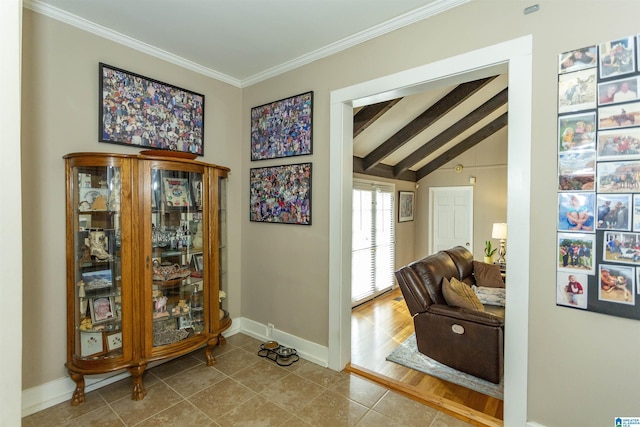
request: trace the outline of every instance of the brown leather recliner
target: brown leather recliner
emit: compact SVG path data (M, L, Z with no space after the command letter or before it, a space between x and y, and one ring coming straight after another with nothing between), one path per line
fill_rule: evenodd
M455 369L489 381L493 383L500 383L503 372L504 330L504 318L493 313L447 305L442 292L443 278L455 277L470 286L475 283L473 272L473 256L466 248L459 246L452 249L441 251L396 270L395 274L409 310L413 318L418 350L430 358Z

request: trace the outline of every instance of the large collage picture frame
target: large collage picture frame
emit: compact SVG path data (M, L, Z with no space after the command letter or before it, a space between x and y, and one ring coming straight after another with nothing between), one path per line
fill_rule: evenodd
M250 169L250 222L261 222L306 225L311 225L311 183L312 163L301 163L289 165L255 168Z
M99 62L99 141L101 142L189 153L199 156L204 156L204 118L205 96L201 94Z
M556 292L556 305L640 320L640 307L637 303L640 292L640 133L640 35L634 35L558 54L558 176Z

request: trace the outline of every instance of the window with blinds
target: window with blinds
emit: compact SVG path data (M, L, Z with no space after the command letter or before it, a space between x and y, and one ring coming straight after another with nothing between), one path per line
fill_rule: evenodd
M390 184L354 180L353 187L352 236L352 307L361 304L390 289L394 282L393 274L394 268L394 245L395 241L394 226L395 187Z

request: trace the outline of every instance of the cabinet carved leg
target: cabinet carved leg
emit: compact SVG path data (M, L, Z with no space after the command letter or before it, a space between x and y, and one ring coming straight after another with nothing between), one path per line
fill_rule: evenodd
M127 368L131 374L133 379L132 400L137 401L144 399L146 395L146 390L144 386L142 377L145 369L146 369L146 364Z
M75 388L70 404L75 407L81 403L85 402L85 395L84 390L85 388L84 375L77 373L73 372L69 372L71 378L76 384L76 390Z
M219 341L219 337L217 336L216 336L209 341L205 350L205 355L207 366L213 366L217 364L217 362L215 358L212 353L214 348L218 345Z

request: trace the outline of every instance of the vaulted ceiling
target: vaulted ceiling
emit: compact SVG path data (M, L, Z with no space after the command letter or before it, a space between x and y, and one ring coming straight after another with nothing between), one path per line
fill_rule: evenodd
M355 173L416 182L480 143L507 125L507 75L499 75L490 77L362 107L354 111L354 146L353 169Z

